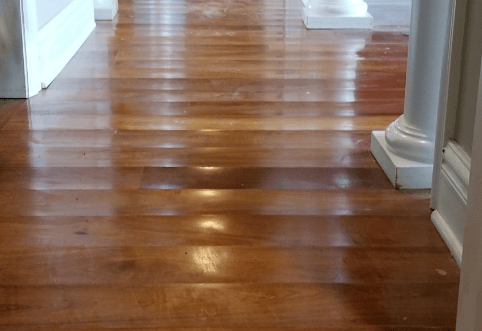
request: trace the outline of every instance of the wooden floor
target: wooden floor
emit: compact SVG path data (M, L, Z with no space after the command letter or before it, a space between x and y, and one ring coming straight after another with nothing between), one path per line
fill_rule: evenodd
M382 130L402 113L408 41L406 34L359 31L306 31L302 24L299 0L121 0L116 22L101 22L80 51L50 87L28 102L18 101L0 107L0 232L0 330L157 330L328 330L377 331L381 330L446 331L454 328L459 276L458 267L430 221L429 196L423 193L404 193L394 190L369 151L371 130Z

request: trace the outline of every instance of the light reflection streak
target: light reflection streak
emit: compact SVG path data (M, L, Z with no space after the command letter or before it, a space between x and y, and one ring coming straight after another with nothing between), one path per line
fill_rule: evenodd
M194 250L193 256L193 261L199 269L200 269L205 273L214 274L219 273L219 269L222 265L227 260L228 256L227 252L219 253L219 249L215 249L211 247L199 247Z
M199 226L204 229L216 230L221 231L225 229L225 225L220 221L216 220L207 220L199 222Z
M336 130L349 130L349 131L353 130L354 127L353 120L344 120L346 121L342 121L337 127Z
M201 170L212 171L219 170L222 168L220 167L209 167L205 166L207 167L199 167L197 168Z
M349 110L344 110L339 112L338 116L343 117L341 116L346 117L353 117L357 115L355 111L356 110L351 109Z
M198 194L203 197L215 197L219 195L219 192L217 190L213 190L203 189L198 191Z

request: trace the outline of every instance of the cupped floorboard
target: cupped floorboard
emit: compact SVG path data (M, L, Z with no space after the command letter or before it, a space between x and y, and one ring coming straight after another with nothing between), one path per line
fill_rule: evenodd
M429 196L426 192L401 192L394 189L370 152L370 131L381 130L403 113L408 36L394 32L306 30L301 20L300 0L184 0L119 0L119 16L112 22L98 22L94 32L49 88L30 100L0 103L0 329L8 331L58 330L207 331L275 331L443 331L454 330L460 270L430 221Z

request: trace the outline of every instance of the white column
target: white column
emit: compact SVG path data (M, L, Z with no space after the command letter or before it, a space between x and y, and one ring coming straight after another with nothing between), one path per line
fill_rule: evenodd
M432 174L434 158L435 138L438 111L440 103L442 81L445 70L444 61L448 53L451 2L436 0L413 0L405 101L404 114L389 126L386 131L373 131L372 136L371 151L395 187L409 189L430 188L432 183Z
M113 20L115 17L117 13L118 9L118 0L94 0L94 6L95 20Z
M362 0L302 0L304 8L303 7L302 17L306 27L309 29L372 29L373 20L372 16L367 11L367 4Z

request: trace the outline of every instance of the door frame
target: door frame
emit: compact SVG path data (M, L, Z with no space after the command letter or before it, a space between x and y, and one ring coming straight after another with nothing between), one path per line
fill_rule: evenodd
M482 237L482 149L482 69L481 71L476 115L471 160L471 165L467 207L467 215L464 239L464 244L459 293L456 331L482 331L482 240L479 239Z
M26 97L29 98L39 93L41 89L41 81L39 64L38 39L38 32L37 7L36 0L20 0L21 8L22 34L24 55L24 66L26 81Z

